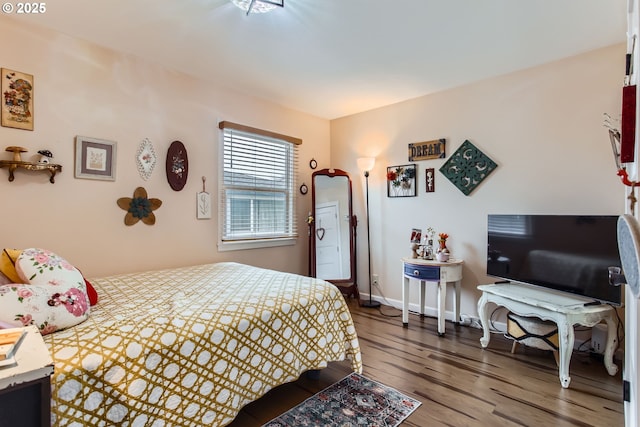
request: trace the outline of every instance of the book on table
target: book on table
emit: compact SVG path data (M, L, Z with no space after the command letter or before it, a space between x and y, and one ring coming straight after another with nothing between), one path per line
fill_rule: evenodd
M12 358L16 351L22 339L26 333L26 328L11 328L7 329L0 329L0 361Z

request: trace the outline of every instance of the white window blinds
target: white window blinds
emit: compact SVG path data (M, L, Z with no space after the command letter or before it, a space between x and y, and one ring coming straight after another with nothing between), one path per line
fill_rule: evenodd
M222 242L245 241L254 241L293 238L297 237L295 205L297 166L297 146L301 141L297 139L228 122L222 122L218 125L222 131L222 142L220 176L220 202L219 209L221 229L220 233Z

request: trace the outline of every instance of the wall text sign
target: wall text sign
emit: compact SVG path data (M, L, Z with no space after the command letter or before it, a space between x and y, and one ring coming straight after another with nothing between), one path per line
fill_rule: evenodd
M408 158L410 162L424 160L441 158L445 158L445 138L442 139L408 144Z

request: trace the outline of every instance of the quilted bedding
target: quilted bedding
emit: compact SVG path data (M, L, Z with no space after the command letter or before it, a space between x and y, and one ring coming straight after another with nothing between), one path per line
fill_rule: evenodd
M361 372L362 368L358 338L347 306L339 290L333 285L321 280L233 263L219 263L115 276L92 281L100 296L100 303L93 308L88 321L44 337L55 362L55 371L52 377L52 426L204 426L223 426L231 422L242 407L278 385L295 380L305 370L325 368L328 362L349 359L354 372Z

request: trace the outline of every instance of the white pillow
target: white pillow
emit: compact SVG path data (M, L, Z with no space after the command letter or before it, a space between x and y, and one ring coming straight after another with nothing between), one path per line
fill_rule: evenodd
M0 322L8 323L17 326L36 325L43 335L81 323L89 317L90 308L84 278L78 270L61 257L47 250L36 248L30 248L22 251L15 264L16 271L24 283L0 285Z

